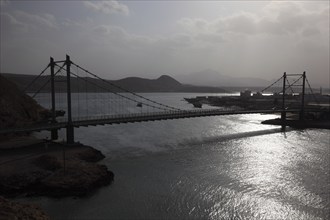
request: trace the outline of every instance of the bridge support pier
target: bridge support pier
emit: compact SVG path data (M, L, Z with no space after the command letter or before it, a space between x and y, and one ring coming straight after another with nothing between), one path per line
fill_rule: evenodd
M74 144L74 127L72 125L68 125L66 128L66 136L67 144Z
M281 113L281 130L284 131L286 130L286 112L284 111L282 112Z
M57 129L53 129L52 131L51 129L51 140L57 140L58 138L58 130Z

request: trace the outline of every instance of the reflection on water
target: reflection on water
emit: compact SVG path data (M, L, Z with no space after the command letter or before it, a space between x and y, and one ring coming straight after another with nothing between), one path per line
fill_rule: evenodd
M273 115L246 115L212 117L96 127L77 129L76 136L78 140L101 150L108 157L102 162L115 172L115 180L113 184L103 188L87 198L79 198L51 199L42 197L28 199L39 203L56 219L215 219L330 219L330 167L329 130L310 129L301 131L288 129L286 133L282 133L278 127L269 125L260 125L261 120L277 117ZM171 97L164 95L164 99L181 104L181 94L172 94Z

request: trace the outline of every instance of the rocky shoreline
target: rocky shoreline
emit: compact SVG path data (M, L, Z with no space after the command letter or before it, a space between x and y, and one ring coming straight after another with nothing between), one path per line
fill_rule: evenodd
M96 163L104 158L103 154L94 148L77 143L69 146L58 142L47 142L33 138L27 134L7 134L5 135L0 135L0 219L49 219L46 215L36 207L31 205L23 205L9 200L3 197L12 198L18 196L49 196L53 197L82 196L89 194L98 188L109 184L113 181L114 175L106 166ZM12 82L4 77L0 73L0 129L2 129L22 127L37 123L47 123L49 119L50 111L40 106L37 102L22 91Z
M304 121L292 119L289 119L284 122L285 127L286 126L288 126L294 128L298 128L302 129L307 128L313 128L326 129L330 129L330 120L317 121L311 120L302 120ZM262 124L277 125L282 125L283 123L281 119L279 118L275 119L266 120L261 122Z
M96 163L103 159L104 155L99 151L89 146L78 144L68 146L60 143L48 142L43 142L24 147L12 149L1 149L0 160L0 196L11 198L18 196L47 196L54 197L83 196L88 195L98 188L104 186L108 185L114 180L114 174L104 165ZM0 219L7 216L16 216L25 215L20 212L15 213L20 205L1 197L0 210L7 210L8 212L4 213L0 212ZM26 210L33 206L27 205L22 211ZM38 219L48 219L46 218L35 218ZM10 215L10 210L14 211Z
M42 211L37 205L25 204L20 203L11 201L0 196L0 208L1 206L0 213L0 219L11 219L15 220L20 219L28 219L43 220L47 220L51 219L47 216L47 214Z

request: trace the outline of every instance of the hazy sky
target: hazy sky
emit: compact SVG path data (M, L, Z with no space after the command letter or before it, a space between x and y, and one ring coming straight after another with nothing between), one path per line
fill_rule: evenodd
M313 85L329 86L329 1L281 1L277 2L271 1L103 1L1 1L1 25L0 54L1 72L38 74L49 61L49 57L53 56L57 61L65 58L65 54L69 54L74 61L99 75L108 79L116 79L128 76L137 76L155 78L163 74L168 74L174 77L210 69L225 75L237 77L257 77L269 80L277 78L285 72L300 73L307 71L308 77Z

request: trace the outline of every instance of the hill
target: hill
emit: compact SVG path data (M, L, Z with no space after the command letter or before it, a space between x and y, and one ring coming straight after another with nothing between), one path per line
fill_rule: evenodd
M148 79L137 77L131 77L125 78L118 80L106 80L108 83L94 78L86 77L79 79L75 77L71 77L72 92L103 92L107 90L115 92L123 92L118 87L124 88L130 91L135 92L200 92L204 93L225 92L225 90L219 87L199 86L181 84L180 82L171 77L167 75L163 75L156 79ZM33 75L16 74L2 73L2 75L9 79L17 84L18 88L23 91L33 80L37 76ZM37 91L45 85L41 92L50 92L50 83L46 82L50 80L50 76L41 76L37 81L30 86L26 92L33 93ZM66 90L66 85L65 80L67 79L63 76L55 76L56 86L56 91L65 92ZM111 87L110 83L115 85ZM99 87L104 88L106 89L100 89Z
M4 77L0 74L0 129L5 128L14 127L18 127L36 122L37 122L43 119L43 115L45 111L41 106L37 104L35 100L30 97L19 90L16 85L9 80Z
M179 77L178 79L182 81L190 84L199 85L220 86L225 87L244 87L242 88L250 87L254 87L261 86L261 87L269 85L270 82L266 80L260 78L246 77L236 77L228 75L223 74L217 71L211 69L208 69L201 71L178 76Z

